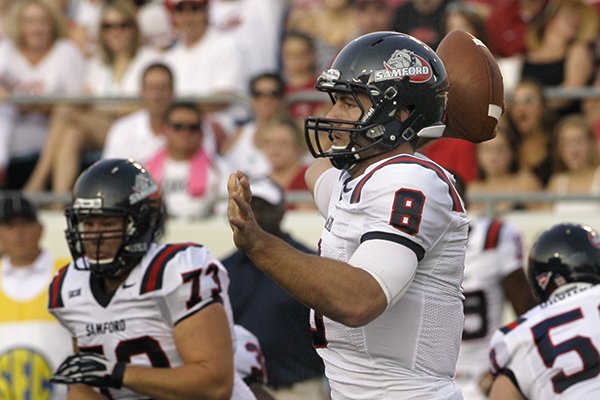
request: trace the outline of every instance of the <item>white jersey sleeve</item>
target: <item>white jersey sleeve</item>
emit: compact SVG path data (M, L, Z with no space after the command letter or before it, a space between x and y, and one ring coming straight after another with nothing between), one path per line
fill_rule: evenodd
M353 188L351 203L363 205L366 217L362 224L363 228L361 240L380 239L398 240L414 251L420 261L426 252L436 244L445 231L456 225L449 220L464 212L464 206L454 187L450 176L435 164L414 156L399 156L389 160L387 165L380 165L367 172L364 176Z
M180 245L171 245L164 248L162 254L156 258L156 264L150 265L143 280L150 289L154 277L158 279L162 278L162 298L164 305L165 318L174 325L205 307L215 302L223 302L223 294L227 289L228 279L224 268L219 261L210 254L205 248L199 246L182 244ZM181 246L187 246L186 251L179 251ZM160 262L168 258L168 262L161 264Z
M560 288L550 299L529 311L515 321L497 330L492 338L490 356L492 374L503 374L510 378L524 396L532 400L576 399L581 400L597 399L600 392L600 286L572 284Z

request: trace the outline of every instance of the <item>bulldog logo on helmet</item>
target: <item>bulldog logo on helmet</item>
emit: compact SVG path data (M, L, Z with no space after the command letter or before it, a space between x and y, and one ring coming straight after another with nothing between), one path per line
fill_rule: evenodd
M401 78L407 76L409 77L409 81L415 83L427 82L432 77L433 73L432 69L428 62L423 58L411 51L406 49L401 50L396 50L386 62L383 62L385 69L374 71L374 82Z
M594 247L599 248L600 248L600 236L598 235L593 231L588 231L588 238L590 242Z
M143 173L140 173L135 176L135 183L132 189L133 193L129 197L129 201L132 205L144 199L149 197L158 191L158 187L154 181L147 175Z
M550 282L553 275L553 273L549 271L548 271L536 275L535 279L536 278L538 286L544 291Z

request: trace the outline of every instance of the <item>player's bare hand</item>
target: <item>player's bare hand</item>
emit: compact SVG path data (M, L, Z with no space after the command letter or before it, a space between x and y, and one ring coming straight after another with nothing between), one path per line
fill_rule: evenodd
M248 252L254 247L257 235L260 229L256 221L251 208L251 200L252 196L248 177L239 170L229 176L228 183L228 192L229 198L227 214L229 223L233 233L234 244L243 251Z

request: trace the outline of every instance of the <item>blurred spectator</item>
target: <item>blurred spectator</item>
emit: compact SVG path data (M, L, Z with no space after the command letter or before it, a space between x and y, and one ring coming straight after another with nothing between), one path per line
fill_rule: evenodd
M143 164L165 144L164 129L165 115L174 97L173 90L173 75L170 68L163 64L158 63L149 65L142 76L142 86L141 95L144 108L116 120L108 132L101 158L131 158Z
M151 63L157 61L160 57L160 53L153 47L144 45L141 32L137 20L137 10L132 0L121 0L117 1L109 1L102 9L99 28L100 32L99 51L95 53L89 63L85 83L88 94L102 96L121 95L134 96L138 94L143 70Z
M487 20L487 36L489 40L488 46L493 55L501 58L524 54L526 50L526 46L525 33L528 25L541 13L545 6L548 0L509 0L494 2Z
M74 43L65 38L66 24L62 15L50 0L22 0L14 3L8 20L7 31L8 37L0 42L0 103L6 100L9 96L20 96L31 97L47 95L74 95L81 94L83 85L84 61L82 54ZM46 139L52 106L47 104L14 106L5 104L0 104L0 113L2 120L0 127L0 169L4 170L8 160L7 188L21 188L30 174Z
M203 148L202 114L195 103L181 102L175 102L167 109L165 128L166 145L151 157L146 164L147 169L159 184L165 202L168 216L174 217L199 218L210 216L214 211L217 200L226 196L226 182L225 167L220 160L212 155Z
M585 194L600 195L600 160L593 131L583 115L573 114L562 118L557 122L554 134L553 141L554 172L551 177L547 189L549 193L564 194ZM554 203L553 210L560 212L575 212L580 213L600 211L600 207L595 199L593 202L583 202L559 201Z
M541 184L537 177L527 169L520 168L518 161L517 139L508 124L504 123L497 127L496 137L488 141L477 144L478 178L468 184L468 193L473 194L504 194L508 191L513 191L518 193L537 192L541 190ZM495 204L495 211L504 212L533 207L528 204L508 202L500 202ZM485 213L485 203L469 202L469 212Z
M555 119L553 112L548 106L543 86L539 82L525 78L517 86L508 100L506 110L507 122L517 135L519 169L530 170L537 176L544 188L547 184L552 171L551 144L551 138L553 126Z
M210 0L165 0L171 12L177 37L175 44L165 52L165 60L172 70L175 78L175 92L177 97L199 97L221 95L239 95L244 93L244 89L249 79L249 75L243 67L244 60L240 45L236 40L235 36L223 35L214 27L210 24L208 7ZM219 124L223 136L228 136L234 128L234 121L241 111L237 104L225 104L217 102L202 102L201 107L206 112L205 118L210 119ZM219 138L219 150L222 142Z
M165 53L166 59L174 73L176 91L177 96L206 96L218 94L237 94L245 81L245 74L242 68L243 59L233 37L222 35L209 24L208 0L166 0L171 10L173 19L178 38L174 46Z
M219 34L231 36L240 46L246 76L251 77L265 72L277 70L281 35L283 28L287 1L275 0L210 0L209 7L211 25L215 27Z
M58 107L53 116L48 138L40 158L25 187L28 192L37 192L45 190L49 184L52 191L56 193L69 192L81 168L83 151L98 151L103 148L108 130L116 119L137 108L137 105L102 105L89 106L69 105ZM134 4L129 0L122 0L108 3L102 8L100 24L99 52L89 62L86 73L85 88L86 93L93 96L135 96L139 94L141 78L144 69L159 58L159 53L152 49L142 46L139 28L137 24Z
M288 294L270 278L259 270L245 254L238 250L223 260L223 264L228 271L230 279L229 293L235 323L242 325L256 335L260 342L265 359L268 376L268 386L273 389L278 400L322 400L327 398L323 384L323 365L312 344L309 320L309 308ZM285 213L283 189L268 178L252 180L252 209L259 225L268 232L281 238L290 245L304 252L313 253L310 249L281 230L281 223Z
M454 30L459 29L467 32L479 39L485 44L488 44L487 33L485 27L485 19L480 10L474 5L460 1L452 1L446 8L443 18L443 25L444 33L446 34Z
M463 282L465 323L456 371L456 381L462 390L465 400L484 400L492 380L486 370L489 362L488 345L495 330L503 325L504 306L509 301L515 314L520 315L537 304L528 283L524 268L522 232L519 227L509 222L487 216L471 217L469 228L469 236L465 261L465 270ZM468 211L470 210L469 200L466 194L464 181L455 174L456 187L464 202Z
M302 32L313 37L316 51L315 66L316 70L321 71L327 69L331 64L335 56L342 47L357 36L356 33L357 28L356 13L352 0L322 0L314 6L306 9L292 9L288 17L286 29L289 31L295 31Z
M262 176L269 175L271 171L271 165L263 152L259 147L260 134L271 121L285 114L284 91L285 84L280 75L273 73L265 73L255 77L250 81L249 88L251 99L252 119L240 126L234 134L225 143L223 149L223 157L227 165L229 172L240 170L252 176Z
M120 0L61 0L67 4L66 9L70 19L70 35L80 46L82 50L88 57L97 53L100 32L99 28L101 15L104 5L110 2L116 2ZM172 45L175 38L174 30L170 14L163 0L133 0L137 11L136 17L140 30L140 35L144 45L163 50Z
M314 87L317 78L316 55L315 43L312 37L307 34L296 31L288 31L284 36L282 42L282 72L285 83L285 95L291 95L306 92L318 93ZM290 115L300 126L304 126L304 119L309 116L315 116L324 115L327 103L324 101L303 100L290 103L288 110Z
M38 399L61 400L66 398L67 394L66 388L61 385L56 386L49 382L53 372L65 357L72 352L71 335L47 311L49 283L60 267L66 264L69 260L58 260L40 246L43 229L33 204L18 192L5 192L0 194L0 246L3 250L3 255L0 261L0 396L4 399Z
M354 35L357 37L367 33L392 30L392 20L394 13L394 9L389 2L376 0L355 0L354 2L356 9L356 25L357 29Z
M594 55L591 44L598 36L598 11L583 0L551 0L538 19L531 23L527 31L527 50L524 60L521 74L522 78L530 78L538 80L546 87L581 88L591 84L594 77ZM580 101L565 99L551 99L548 104L560 115L565 115L569 113L580 112Z
M165 144L164 129L166 111L174 98L173 76L169 67L160 63L155 63L147 67L142 76L141 97L144 108L116 120L108 132L103 151L102 158L131 158L143 164Z
M445 9L449 1L447 0L410 0L399 6L396 10L393 23L393 30L411 35L424 42L435 50L444 35L443 20Z
M304 175L308 165L306 161L308 153L304 137L304 133L292 119L279 119L270 123L264 130L261 136L262 148L272 167L270 178L280 185L286 193L297 191L309 193L304 179ZM303 208L314 209L314 202L311 197L307 203L299 203L289 204L287 209L294 209Z

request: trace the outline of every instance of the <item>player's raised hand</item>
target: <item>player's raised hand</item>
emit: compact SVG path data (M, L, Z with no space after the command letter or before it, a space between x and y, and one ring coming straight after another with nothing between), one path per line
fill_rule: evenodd
M261 230L256 221L251 208L251 200L252 196L248 178L242 171L238 171L229 175L228 184L228 192L229 196L228 211L227 211L229 223L233 232L233 237L235 245L243 251L247 252L251 250L254 246L258 232Z

